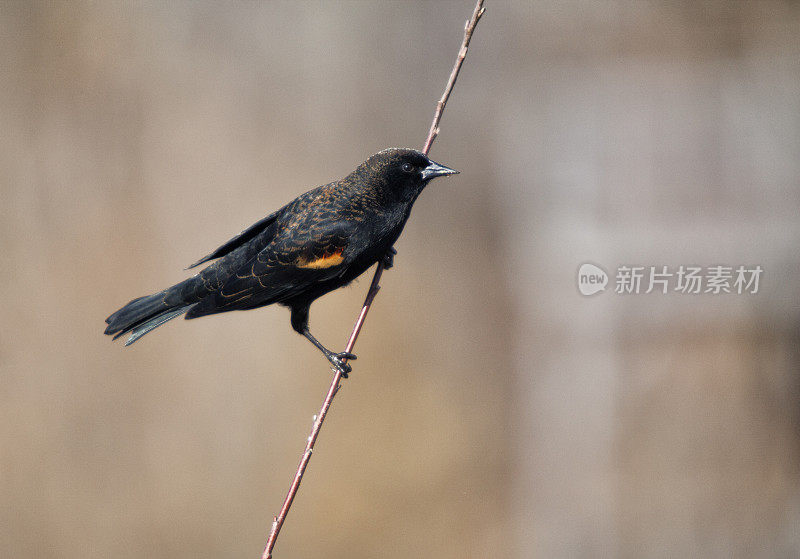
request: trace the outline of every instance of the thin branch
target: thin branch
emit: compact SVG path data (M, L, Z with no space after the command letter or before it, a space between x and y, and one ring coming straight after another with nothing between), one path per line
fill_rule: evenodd
M334 398L341 386L342 371L333 367L334 376L319 413L315 416L313 426L291 485L278 516L274 517L268 540L261 559L271 559L274 546L296 495L312 454L323 423ZM464 37L459 53L444 92L437 106L428 136L422 151L427 155L433 142L439 133L439 126L445 106L454 86L466 55L473 32L485 9L483 5L484 0L478 0L470 20L466 22ZM367 315L375 297L380 289L379 283L384 269L383 262L379 261L362 308L348 341L345 352L352 352Z
M439 126L444 109L458 77L461 67L466 56L473 32L485 10L483 6L483 0L478 0L470 20L466 21L463 41L443 94L437 105L432 123L422 151L423 153L428 154L432 144L438 135L439 131Z
M335 373L327 394L319 413L315 416L311 433L307 439L307 443L288 493L278 516L273 518L272 528L264 551L261 559L271 559L273 549L280 531L295 497L312 454L314 446L333 399L340 387L342 372L339 368L332 367ZM384 268L381 260L378 264L364 303L347 344L345 352L352 352L356 341L374 299L380 289L379 282Z

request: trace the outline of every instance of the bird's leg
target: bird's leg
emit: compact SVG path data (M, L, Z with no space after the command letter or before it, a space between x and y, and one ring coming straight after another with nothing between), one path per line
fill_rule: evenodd
M382 259L383 269L387 270L393 267L394 257L397 253L396 249L390 247L385 254Z
M305 328L301 333L322 352L334 367L341 371L343 378L348 378L348 374L353 368L347 363L343 360L354 360L358 358L353 353L347 352L334 353L325 347L311 334L309 329Z
M346 352L335 353L329 350L311 334L308 326L309 310L309 303L301 303L291 306L291 320L292 328L310 341L321 351L334 367L341 372L343 377L347 378L349 373L352 369L350 365L344 362L344 360L355 360L356 356L352 353Z

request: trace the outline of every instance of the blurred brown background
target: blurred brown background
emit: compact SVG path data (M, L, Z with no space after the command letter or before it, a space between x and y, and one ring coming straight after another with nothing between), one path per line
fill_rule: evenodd
M277 557L796 557L800 552L799 436L800 432L800 6L791 2L489 2L431 156L463 173L435 183L421 196L358 345L359 361L334 406L277 549ZM341 177L372 153L387 146L420 146L453 61L472 0L429 3L3 2L0 6L0 235L3 252L0 331L0 555L7 557L258 557L331 376L316 349L290 330L287 310L274 308L167 325L127 350L102 335L104 317L129 300L185 278L184 266L310 187ZM574 284L577 266L588 259L613 272L618 265L761 265L765 272L757 295L581 295ZM370 280L367 274L358 284L322 299L313 307L311 327L327 344L343 346Z

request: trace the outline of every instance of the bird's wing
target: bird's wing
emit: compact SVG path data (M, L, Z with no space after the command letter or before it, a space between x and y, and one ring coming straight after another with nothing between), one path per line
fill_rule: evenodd
M255 223L230 240L219 247L211 253L190 265L187 269L190 269L207 262L225 256L235 249L243 245L272 226L283 209L281 209Z
M349 222L317 223L308 227L285 229L274 238L271 243L243 265L224 282L222 287L199 302L186 315L190 318L237 309L245 309L285 300L301 293L316 283L342 275L355 256L354 251L348 251L348 246L354 226Z

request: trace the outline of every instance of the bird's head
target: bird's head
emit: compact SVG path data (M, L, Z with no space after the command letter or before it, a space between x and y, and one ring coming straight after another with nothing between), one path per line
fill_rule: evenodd
M439 164L431 160L423 153L417 150L405 148L389 148L376 153L364 162L357 171L361 171L377 182L385 192L400 200L413 201L427 184L436 177L457 174L458 171Z

